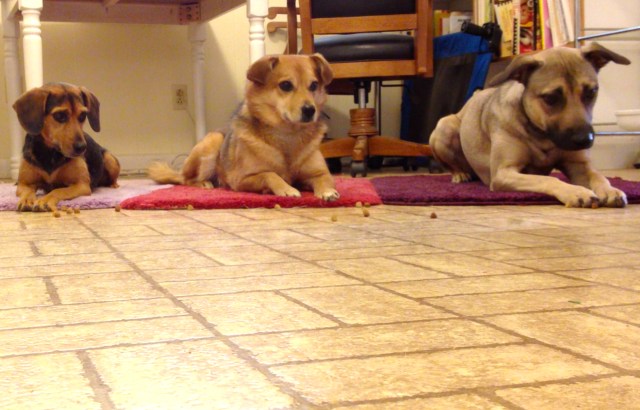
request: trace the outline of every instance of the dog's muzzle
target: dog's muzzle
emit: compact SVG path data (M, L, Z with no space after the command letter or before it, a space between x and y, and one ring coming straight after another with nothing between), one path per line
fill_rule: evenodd
M74 156L78 156L82 155L86 151L87 145L84 139L82 138L76 138L76 139L73 144L73 154Z
M581 127L569 129L562 132L552 132L550 138L558 148L565 150L574 151L586 149L592 147L595 137L593 127L590 125L586 125Z
M307 104L305 104L301 109L301 121L304 122L310 122L314 120L316 109L313 105Z

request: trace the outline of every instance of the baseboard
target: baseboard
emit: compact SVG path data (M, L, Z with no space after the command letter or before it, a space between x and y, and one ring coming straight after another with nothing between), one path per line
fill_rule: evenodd
M167 162L176 168L180 168L187 154L157 154L135 155L116 155L121 165L121 175L142 175L146 174L146 169L150 163L158 161L163 162ZM10 159L0 159L0 178L5 179L10 179Z

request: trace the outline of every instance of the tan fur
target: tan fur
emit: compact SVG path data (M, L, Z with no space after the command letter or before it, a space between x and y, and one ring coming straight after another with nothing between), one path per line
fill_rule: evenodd
M238 191L269 193L281 196L301 196L295 185L302 189L311 189L317 197L330 201L339 198L333 179L319 150L319 146L327 127L319 118L327 96L325 88L332 80L332 73L326 60L320 56L285 55L281 56L266 56L254 63L247 72L247 85L244 103L236 117L232 120L230 132L225 135L219 132L210 133L193 148L180 173L174 171L166 164L153 164L149 169L149 177L160 183L174 183L210 188L215 180L219 185Z
M620 64L629 64L629 60L593 42L583 49L555 48L515 58L504 72L492 79L490 88L478 92L468 101L460 112L441 119L429 140L435 157L452 171L452 182L459 183L477 177L494 191L532 191L553 196L566 205L576 207L624 207L628 200L623 192L610 186L609 181L594 169L590 162L589 149L593 143L592 112L598 90L597 71L610 61ZM555 169L562 171L570 179L570 185L548 175Z
M13 105L21 124L30 137L40 139L50 152L58 152L68 160L55 169L48 171L34 164L33 159L38 156L25 145L19 171L16 195L19 197L18 211L55 211L59 201L91 194L91 177L84 154L85 150L95 146L88 144L86 135L83 130L85 117L96 132L100 129L98 100L88 89L68 84L56 83L33 89L21 96ZM120 170L120 166L116 158L106 150L102 158L104 169L98 181L94 181L94 186L118 187L117 180ZM50 191L40 198L36 197L37 189L44 189ZM64 116L64 121L59 119Z

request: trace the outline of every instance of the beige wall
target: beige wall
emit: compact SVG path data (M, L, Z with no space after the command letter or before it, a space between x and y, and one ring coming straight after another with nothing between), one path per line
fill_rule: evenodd
M154 158L164 159L187 153L193 144L194 123L192 109L177 112L172 108L171 84L187 84L191 108L193 91L189 45L186 26L176 26L61 23L43 23L44 81L64 81L84 85L94 92L101 102L101 116L102 130L96 138L120 157L126 169L138 169ZM207 107L206 112L207 129L223 127L242 98L245 72L249 62L248 24L245 7L240 7L211 21L208 27L208 38L205 44L205 66ZM348 110L353 104L351 97L332 97L327 111L331 117L331 136L344 136L348 125ZM391 101L384 104L383 131L389 134L397 133L399 118L398 89L386 89L383 95ZM12 103L4 100L0 101L0 161L6 164L11 154L7 123L8 108ZM284 48L284 32L267 37L267 53L281 53ZM0 89L4 96L4 62L0 60Z

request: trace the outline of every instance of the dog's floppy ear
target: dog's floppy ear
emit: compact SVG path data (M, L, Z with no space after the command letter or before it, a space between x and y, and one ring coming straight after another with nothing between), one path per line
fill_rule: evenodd
M333 79L333 72L327 60L319 53L312 54L310 57L316 66L317 77L321 80L322 84L325 86L331 83Z
M98 133L100 130L100 126L99 109L100 103L96 96L92 93L85 87L79 87L81 92L83 103L88 109L88 117L91 128Z
M582 48L581 51L583 58L591 64L597 72L604 66L611 61L612 61L618 64L629 65L631 61L624 57L606 48L595 42L593 42Z
M42 130L44 125L45 109L50 92L41 88L35 88L25 93L14 102L13 108L16 112L21 125L30 135L38 135Z
M247 72L247 79L257 84L262 85L266 84L267 78L275 68L279 62L278 56L265 56L253 63L250 67Z
M515 58L512 61L505 70L495 76L489 81L488 86L491 87L497 86L509 80L515 80L524 84L526 84L531 74L534 71L542 65L542 62L529 55L523 55Z

